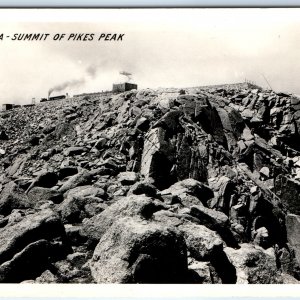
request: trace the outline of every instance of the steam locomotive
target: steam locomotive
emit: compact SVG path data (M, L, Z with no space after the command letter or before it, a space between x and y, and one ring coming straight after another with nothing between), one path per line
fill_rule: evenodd
M48 97L48 99L46 98L41 98L40 102L52 101L57 100L61 100L66 99L66 95L60 95L58 96Z

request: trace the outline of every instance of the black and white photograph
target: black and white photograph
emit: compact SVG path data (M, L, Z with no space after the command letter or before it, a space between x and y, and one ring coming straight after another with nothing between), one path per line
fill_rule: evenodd
M40 284L218 284L298 284L300 278L300 8L196 8L42 9L1 9L0 15L0 283Z

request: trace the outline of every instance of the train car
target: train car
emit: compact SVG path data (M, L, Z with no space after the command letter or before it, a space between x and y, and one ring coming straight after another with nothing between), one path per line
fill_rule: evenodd
M66 95L60 95L58 96L49 97L48 100L48 101L61 100L66 99Z
M41 102L53 101L58 100L62 100L67 98L67 96L65 95L58 95L60 96L56 96L45 98L41 98L40 101Z

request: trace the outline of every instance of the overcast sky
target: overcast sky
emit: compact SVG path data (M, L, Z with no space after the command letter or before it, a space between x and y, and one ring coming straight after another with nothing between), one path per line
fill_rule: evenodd
M124 80L119 72L124 70L133 73L133 80L140 88L173 87L187 87L214 84L241 82L246 78L262 86L267 86L262 74L266 77L275 91L287 91L300 94L300 9L148 9L130 10L126 9L102 10L90 10L28 10L18 11L0 10L0 33L11 36L16 33L48 33L52 36L57 33L94 33L96 37L101 33L110 33L125 34L122 42L76 41L54 41L50 38L45 41L12 41L8 39L0 40L0 103L29 103L33 97L37 98L46 97L49 89L70 82L74 83L62 91L55 91L51 94L94 92L111 89L112 83Z

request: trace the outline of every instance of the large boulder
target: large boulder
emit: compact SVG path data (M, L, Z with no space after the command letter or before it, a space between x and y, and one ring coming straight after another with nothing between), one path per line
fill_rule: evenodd
M67 248L66 237L64 227L58 215L51 210L47 209L34 214L28 215L18 222L16 223L9 224L3 228L0 228L0 264L8 260L12 259L12 257L23 249L28 245L36 241L43 239L50 241L56 239L61 241Z
M198 260L207 260L213 255L217 255L223 248L223 242L221 238L218 234L204 226L190 223L192 224L184 224L179 226L178 228L183 234L185 238L186 244L191 256Z
M21 154L17 156L17 157L13 162L13 163L9 165L9 166L6 170L6 172L9 177L18 178L22 172L28 159L29 159L29 154Z
M72 176L60 187L58 191L62 193L79 186L87 185L91 183L92 175L91 173L85 170L81 170L78 174Z
M261 284L280 283L281 279L276 264L276 259L274 250L271 248L265 250L261 247L249 244L242 244L240 249L233 249L227 246L224 250L231 264L235 267L236 271L237 279L236 283L243 284L250 284L252 283Z
M48 270L46 270L38 277L34 280L27 280L26 283L40 283L38 284L45 283L60 283L59 279L52 273Z
M190 212L191 215L199 219L201 223L202 224L208 227L208 228L215 229L222 227L228 227L229 223L229 219L228 218L224 213L211 209L201 206L192 206Z
M34 206L51 201L56 204L62 202L63 198L63 197L62 193L59 192L48 188L38 187L33 187L28 193L27 195L29 200L32 205L33 206Z
M123 185L131 185L138 181L138 174L134 172L120 172L118 176L118 181Z
M229 219L224 213L198 205L196 206L192 206L190 210L190 215L198 219L200 224L204 225L210 229L217 232L228 246L235 248L238 248L238 242L236 238L230 229L230 224Z
M107 231L102 237L94 252L90 265L92 276L97 283L177 283L184 282L187 270L187 255L185 242L183 236L174 228L132 218L123 218L116 221Z
M167 131L170 134L172 134L176 132L179 124L179 118L182 113L180 110L173 110L172 108L172 110L168 112L153 125L153 128L160 127Z
M208 200L214 197L214 193L209 187L202 183L192 178L189 178L184 180L177 182L167 189L163 190L160 194L162 197L170 195L173 197L178 197L183 205L189 207L193 205L197 205L202 203L206 204ZM187 195L193 196L195 197L187 197Z
M102 212L84 222L81 232L82 235L90 239L99 241L102 236L108 229L113 223L116 219L127 216L132 217L139 216L145 219L149 219L153 214L155 212L164 208L163 203L157 200L147 197L144 195L132 195L123 198L114 203Z
M76 223L80 223L86 216L86 215L83 209L85 205L87 202L82 198L67 197L56 209L56 210L60 215L63 223L66 224L70 223L71 224Z
M131 186L127 194L128 195L139 195L144 194L147 196L152 197L156 197L157 195L157 190L155 186L150 183L146 181L140 181L138 182L137 182Z
M31 207L31 204L27 196L15 183L11 181L11 182L7 183L2 191L0 195L0 214L5 215L6 215L10 214L13 209L23 208L27 208Z
M300 216L292 214L288 214L286 217L286 222L287 238L290 245L291 245L294 250L296 259L299 265L300 265L300 222Z
M275 184L275 191L276 195L280 198L283 204L290 213L300 215L300 182L291 178L289 178L283 175L279 175L276 177Z
M182 212L176 213L172 212L168 210L161 210L154 213L151 219L152 220L165 226L171 226L175 227L184 235L187 246L190 253L190 256L197 260L209 260L211 257L219 255L223 248L224 243L220 236L215 232L202 225L198 224L198 220L185 213L183 208Z
M74 197L79 198L90 197L90 196L102 198L105 196L105 192L102 188L91 186L93 185L83 185L85 186L81 186L73 188L67 191L64 195L66 197Z
M49 258L54 255L52 250L51 252L51 244L46 240L39 240L32 243L27 246L20 252L14 255L12 259L4 263L0 267L0 283L16 283L20 282L24 280L33 279L41 274L47 267L49 263Z
M71 156L78 155L82 154L85 150L86 149L82 147L78 147L72 146L74 147L70 147L64 150L64 152L63 152L65 156Z
M87 214L86 210L92 209L91 205L96 206L102 203L103 199L99 197L104 197L105 193L103 189L88 185L74 188L66 192L64 201L56 208L60 214L64 223L77 223L79 222L90 214L89 211ZM97 210L97 207L94 208Z
M215 270L209 262L200 261L196 261L189 265L189 283L202 284L218 284L222 283L221 279L219 277L216 273Z

